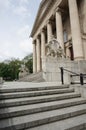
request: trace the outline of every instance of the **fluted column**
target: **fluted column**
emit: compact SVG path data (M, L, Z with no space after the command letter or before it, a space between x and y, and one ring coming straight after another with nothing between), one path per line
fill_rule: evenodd
M41 50L39 49L41 49L40 45L40 41L39 38L36 39L37 43L37 71L38 73L41 69Z
M57 39L63 49L64 49L64 44L63 31L62 19L61 12L58 10L56 13L56 31Z
M41 31L41 58L44 58L45 56L45 33L43 28Z
M36 55L36 44L33 40L33 73L36 73L37 72L37 68Z
M78 12L77 1L75 0L68 0L69 6L70 20L71 25L72 39L73 43L74 57L75 60L82 60L84 58L82 45L81 32L79 20L79 16Z
M47 23L47 32L48 44L50 40L51 42L52 37L52 33L53 35L52 30L52 25L50 20L48 20Z

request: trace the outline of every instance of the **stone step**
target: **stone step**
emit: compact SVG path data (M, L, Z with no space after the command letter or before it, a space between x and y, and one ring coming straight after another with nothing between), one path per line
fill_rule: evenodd
M32 128L28 128L24 130L86 130L86 114L84 114L82 115L70 118L63 120L58 121L50 123L40 126Z
M29 87L29 83L27 89L26 87L24 88L25 87L22 88L18 87L20 88L16 87L15 88L9 87L4 87L0 88L0 94L3 93L8 93L21 92L34 91L48 90L56 89L60 89L69 88L69 85L66 85L62 86L64 85L55 86L57 85L53 86L48 86L48 85L44 87L45 86L39 87ZM33 85L33 84L32 83L32 85Z
M76 99L72 99L61 101L57 101L45 103L40 103L36 105L35 104L31 105L20 106L16 107L12 107L8 108L0 109L0 119L4 119L5 117L5 119L10 117L21 116L29 114L32 114L40 112L48 111L52 110L59 109L67 107L69 107L77 105L86 104L86 100L85 100L82 98L74 98Z
M70 128L64 130L86 130L86 122L82 124L80 124L77 126L73 126ZM86 120L86 119L85 118L85 120Z
M49 123L62 120L65 119L71 118L74 117L81 115L86 114L86 104L82 104L84 105L80 105L64 108L50 111L39 113L34 114L30 115L23 116L17 117L6 119L0 121L0 129L4 130L17 129L24 129L33 127Z
M34 104L46 102L54 101L68 99L81 97L81 94L77 94L73 92L73 93L60 94L58 95L59 94L53 95L42 96L36 97L22 98L14 99L10 99L0 100L0 108L6 107L10 107L22 105L28 105L26 104L30 105L28 104Z
M4 93L6 94L2 93L0 95L0 100L5 99L19 98L28 97L38 96L49 95L58 94L65 93L69 93L74 92L74 89L72 88L67 89L69 88L65 89L67 88L63 89L65 88L61 89L57 90L59 89L49 90L38 91L34 91L30 92L32 91L28 92L23 92L9 93Z

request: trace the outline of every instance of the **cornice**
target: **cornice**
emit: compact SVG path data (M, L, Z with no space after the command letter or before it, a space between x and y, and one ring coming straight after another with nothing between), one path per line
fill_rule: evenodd
M47 13L50 7L55 0L42 0L42 2L40 4L36 18L33 26L32 31L30 36L32 37L40 24ZM46 8L43 14L42 13L42 17L41 14L44 9L45 8ZM40 18L40 16L41 16L41 17Z
M32 38L33 36L40 25L44 19L47 15L49 11L49 10L54 4L56 2L61 3L59 2L63 0L42 0L42 2L40 4L36 18L33 26L32 31L30 35ZM43 14L42 15L42 13L43 13Z
M36 16L35 21L33 26L32 31L30 36L32 37L34 31L38 22L40 16L43 6L44 4L45 6L46 1L49 1L47 0L42 0L39 7L38 12Z

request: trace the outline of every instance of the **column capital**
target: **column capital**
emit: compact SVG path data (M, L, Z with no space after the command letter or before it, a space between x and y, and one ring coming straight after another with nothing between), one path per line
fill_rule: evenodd
M36 37L36 39L40 39L41 34L39 33Z
M67 14L67 11L66 11L62 8L59 7L55 9L55 12L57 12L61 14L65 14L63 13Z
M49 18L46 22L46 24L51 24L53 21L50 19Z
M36 39L33 39L32 42L32 44L35 44L36 43Z
M45 28L44 28L40 29L41 34L43 32L45 32Z

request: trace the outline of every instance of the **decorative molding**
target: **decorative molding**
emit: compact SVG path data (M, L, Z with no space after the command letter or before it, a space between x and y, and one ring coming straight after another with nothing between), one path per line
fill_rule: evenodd
M43 0L40 4L38 12L33 26L33 29L32 29L31 36L34 34L41 22L41 18L43 20L43 16L46 14L47 14L48 7L50 6L52 0ZM46 10L44 11L43 15L41 16L41 13L43 11L43 9L47 5ZM41 17L40 16L41 16Z
M53 22L53 20L49 19L46 21L46 26L48 24L52 24Z
M54 8L56 9L54 10L53 11L51 15L55 15L55 12L54 11L59 10L57 11L63 12L67 12L63 10L65 9L63 9L59 7L60 5L63 1L64 0L42 0L42 2L40 4L38 12L36 17L32 31L30 36L33 37L36 32L37 31L39 27L47 16L47 14L48 14L50 10L54 5L58 7ZM50 16L49 16L50 18L52 17ZM57 9L57 8L58 8L59 9ZM47 22L47 21L46 20L46 22ZM46 24L46 23L45 22L45 24Z
M40 33L45 32L45 28L42 28L40 31Z
M34 25L30 36L33 37L33 36L38 28L42 22L43 20L46 16L47 15L49 10L54 4L57 0L43 0L43 1L40 5L36 19L34 23ZM41 17L40 19L41 11L43 10L43 6L44 8L47 4L47 7L45 11Z

